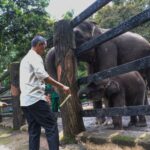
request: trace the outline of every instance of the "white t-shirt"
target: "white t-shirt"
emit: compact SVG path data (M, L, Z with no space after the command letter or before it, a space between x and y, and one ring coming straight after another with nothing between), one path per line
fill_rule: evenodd
M46 100L45 97L45 86L44 79L48 77L49 76L47 72L45 70L43 61L41 56L35 52L35 51L31 49L25 56L22 60L20 64L20 88L21 92L20 99L20 105L23 106L29 106L35 103L40 100Z

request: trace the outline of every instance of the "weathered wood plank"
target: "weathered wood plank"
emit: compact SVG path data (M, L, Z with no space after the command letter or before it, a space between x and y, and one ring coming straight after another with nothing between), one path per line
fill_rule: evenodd
M136 106L120 107L108 108L102 109L86 110L82 111L81 114L82 117L97 117L97 116L101 117L108 116L106 117L119 116L124 116L139 115L150 115L150 105L146 105L148 106ZM0 113L1 116L4 117L11 117L12 115L12 113ZM55 114L57 117L61 117L61 113L60 112L56 112Z
M145 106L139 105L141 106L136 106L120 107L108 108L102 109L86 110L82 111L81 114L84 117L94 117L98 116L101 117L106 116L110 117L115 116L129 116L133 115L131 116L136 115L150 115L150 105Z
M71 21L71 25L73 28L80 24L80 23L89 17L98 10L104 6L111 1L113 0L98 0L96 1L92 4L86 9L82 12L76 17Z
M83 121L81 116L80 115L80 102L77 93L76 74L77 70L76 65L76 61L73 49L71 49L75 47L73 32L73 30L70 24L70 21L65 20L61 20L55 24L54 31L54 44L55 50L56 62L53 62L57 65L56 66L58 81L70 87L71 95L71 96L67 102L60 108L62 113L63 130L64 136L65 137L73 137L77 134L85 130ZM62 90L59 90L60 100L61 104L62 103L66 96Z
M19 62L13 62L10 66L10 73L11 89L12 100L13 114L13 129L17 130L21 128L20 127L25 123L25 121L20 105L20 96L19 81L19 66L20 66Z
M5 100L3 101L8 100L12 100L13 97L11 96L0 96L0 100L2 101Z
M13 113L0 113L0 116L3 117L12 117L13 115Z
M78 79L78 83L79 85L82 84L86 84L88 82L95 82L99 80L102 80L106 78L115 76L121 74L136 70L139 70L150 67L150 56L146 56L148 57L144 57L140 59L138 59L134 61L121 65L115 67L99 72L93 74L89 76Z
M81 53L89 50L100 44L101 44L107 41L124 33L127 31L128 31L146 22L150 20L150 8L146 10L133 17L122 23L116 27L99 36L88 41L83 44L78 48L77 48L76 52L77 56Z
M11 88L9 87L2 87L0 90L0 94L4 93L5 92Z

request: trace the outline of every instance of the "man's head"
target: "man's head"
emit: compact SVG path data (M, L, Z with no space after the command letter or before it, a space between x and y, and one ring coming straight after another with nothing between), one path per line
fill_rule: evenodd
M47 42L45 38L41 36L37 35L39 36L35 36L32 40L31 42L31 46L39 55L43 55L44 51L45 47L46 49L47 43Z

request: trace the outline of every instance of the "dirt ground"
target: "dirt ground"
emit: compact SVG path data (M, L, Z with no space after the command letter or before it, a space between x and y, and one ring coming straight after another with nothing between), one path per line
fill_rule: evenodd
M26 132L17 131L13 131L10 129L6 129L0 128L0 150L28 150L28 133ZM69 144L71 145L66 145L60 146L60 150L84 150L84 148L82 148L82 146L75 144ZM47 142L45 136L42 135L40 139L40 150L48 150L48 147Z
M8 130L8 124L10 124L11 120L12 119L8 118L4 120L5 124L7 121L7 130L5 127L5 129L1 127L0 130L0 150L28 150L28 133L23 131L24 132L18 131L12 131L12 129L10 127ZM71 145L66 145L60 146L60 150L143 150L142 148L138 147L129 149L129 147L126 147L122 148L116 145L112 144L107 144L100 146L95 145L94 147L91 143L90 143L85 146L84 147L80 145L75 144ZM112 125L103 126L103 125L100 126L95 124L96 119L94 118L96 117L91 117L89 118L83 118L85 125L87 131L90 131L94 129L97 130L102 130L100 131L110 130L112 129ZM147 117L148 125L147 127L139 128L136 127L128 128L125 129L127 133L129 130L129 134L131 134L130 130L137 131L141 131L150 132L150 118L148 115ZM48 147L47 142L45 136L44 137L42 133L40 144L40 150L48 150ZM59 131L61 134L62 130L62 125L60 117L58 120L58 125ZM128 123L129 119L129 117L123 117L123 121L125 125ZM134 134L136 133L134 132L133 132Z
M11 126L12 128L12 118L5 118L1 124L0 122L0 150L28 150L28 133L26 132L16 131L12 131ZM107 144L99 146L95 145L94 147L91 143L83 147L83 146L75 144L70 145L66 145L60 146L60 150L143 150L142 148L138 147L132 148L126 147L122 148L112 144ZM94 117L85 117L87 118L83 118L85 126L87 131L97 130L100 131L100 130L105 132L105 130L112 130L113 128L112 123L111 125L111 120L109 117L108 120L109 120L108 125L99 125L95 124L96 120L96 118ZM150 116L146 116L147 122L147 127L133 127L127 128L127 126L129 122L129 117L122 117L124 128L129 134L132 134L130 131L135 131L133 134L135 134L137 130L138 131L150 132ZM42 133L40 144L40 150L48 150L48 147L46 139ZM58 124L59 132L62 133L62 122L60 118L58 120ZM86 104L84 108L88 109L92 108L92 107L91 103L87 104Z

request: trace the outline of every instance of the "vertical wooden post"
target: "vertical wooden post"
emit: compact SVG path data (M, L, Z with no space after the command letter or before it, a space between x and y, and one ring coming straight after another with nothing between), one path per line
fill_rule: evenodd
M64 136L68 137L69 136L74 136L84 130L85 130L81 114L80 115L81 109L82 109L81 104L77 96L77 89L78 91L76 80L76 73L77 75L76 66L76 60L73 49L75 48L75 41L72 28L71 29L70 22L66 20L61 20L55 25L54 42L54 44L56 51L57 74L58 80L62 83L70 87L71 91L71 98L62 106L61 110L63 125ZM60 92L61 102L65 99L66 95L61 91Z
M11 88L11 92L13 99L12 105L13 107L13 128L16 130L20 129L21 125L25 124L24 123L23 114L21 110L20 103L20 95L19 80L19 65L21 65L17 62L15 62L11 64L10 67L10 74Z
M2 116L0 113L0 122L2 122ZM0 112L1 113L1 109Z

